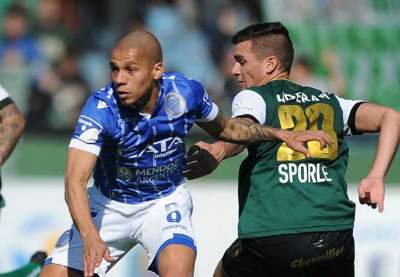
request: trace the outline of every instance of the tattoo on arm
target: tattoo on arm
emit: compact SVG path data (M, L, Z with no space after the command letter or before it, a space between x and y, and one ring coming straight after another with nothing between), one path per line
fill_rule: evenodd
M255 123L253 119L247 117L239 118L228 118L224 117L220 111L215 119L210 122L197 123L199 126L216 139L221 140L232 143L241 144L248 144L261 141L268 140L274 140L278 137L276 133L278 129L262 125Z
M1 108L0 111L0 165L2 165L6 160L11 153L19 139L22 134L23 129L25 125L25 121L21 113L13 102Z
M273 140L277 138L277 129L268 126L264 126L259 124L248 118L232 118L228 120L227 127L222 131L220 139L230 142L234 142L243 144L247 144L267 140Z

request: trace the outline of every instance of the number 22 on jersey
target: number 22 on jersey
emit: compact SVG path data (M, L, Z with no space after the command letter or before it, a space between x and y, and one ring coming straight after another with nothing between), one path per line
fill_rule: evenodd
M311 154L311 158L318 158L332 160L337 157L338 147L337 135L334 129L334 113L333 109L330 105L323 103L317 103L309 106L305 109L298 105L281 105L278 109L278 115L280 123L282 129L292 129L296 131L312 130L313 131L321 130L328 134L333 141L333 145L320 149L320 143L317 141L311 141L306 144ZM289 148L286 143L282 143L277 152L277 161L293 161L305 159L305 155Z

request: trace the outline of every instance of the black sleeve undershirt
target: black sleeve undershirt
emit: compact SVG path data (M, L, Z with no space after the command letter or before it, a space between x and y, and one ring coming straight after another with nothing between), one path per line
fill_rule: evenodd
M254 116L247 114L243 114L245 115L241 115L234 117L237 118L246 118L250 119L256 123L260 124L260 123Z
M359 130L357 130L355 122L356 118L356 113L358 109L362 104L366 103L368 102L358 102L352 107L348 120L347 125L349 126L352 135L359 135L363 134L363 132Z
M6 98L0 101L0 109L4 107L13 102L11 98L9 97Z

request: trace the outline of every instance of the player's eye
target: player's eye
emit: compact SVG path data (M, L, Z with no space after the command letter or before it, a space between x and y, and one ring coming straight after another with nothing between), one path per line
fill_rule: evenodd
M118 69L115 65L111 64L110 65L110 69L113 73L114 72L118 71Z
M125 69L130 73L134 73L133 72L137 71L137 68L135 67L129 67Z
M243 65L247 62L243 59L238 59L237 62L241 65Z
M235 57L236 62L240 64L241 66L245 64L246 60L242 59L244 58L239 57Z

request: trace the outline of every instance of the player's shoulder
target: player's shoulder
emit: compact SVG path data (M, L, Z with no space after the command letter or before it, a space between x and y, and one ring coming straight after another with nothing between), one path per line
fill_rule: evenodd
M162 78L163 78L163 82L168 83L173 83L180 88L187 86L189 86L192 88L198 86L203 87L201 83L192 77L186 75L180 72L164 72Z
M116 109L117 104L117 100L115 96L114 90L112 84L109 84L91 93L88 98L88 104L94 107L98 110L112 110Z
M184 74L180 72L174 71L168 71L170 72L165 72L163 73L161 78L166 81L174 81L187 79L187 76Z
M173 91L180 94L185 98L189 99L195 97L193 98L203 97L205 90L202 84L198 81L179 72L168 72L163 74L162 79L163 77L163 87L166 93Z
M118 115L117 103L114 91L111 84L106 86L91 93L88 98L81 112L78 123L86 125L90 127L97 126L102 129L110 130L114 130L117 121Z
M93 92L89 95L95 99L101 99L107 102L112 102L114 98L115 100L114 94L114 90L112 85L111 83Z
M234 100L238 100L239 99L241 100L257 98L262 98L262 94L259 88L260 87L248 87L250 88L245 88L241 90L235 95Z

